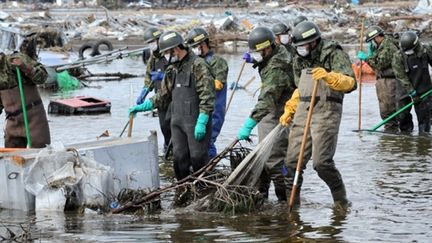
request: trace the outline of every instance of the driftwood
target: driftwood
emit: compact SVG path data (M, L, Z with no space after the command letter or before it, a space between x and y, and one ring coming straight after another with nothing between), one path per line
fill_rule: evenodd
M144 197L136 201L132 201L125 204L118 208L112 210L111 212L115 214L120 213L128 209L136 207L138 205L149 202L159 197L161 194L190 184L191 181L202 181L204 176L210 172L225 156L239 141L236 139L206 165L199 170L177 182L163 188L153 191L149 193Z

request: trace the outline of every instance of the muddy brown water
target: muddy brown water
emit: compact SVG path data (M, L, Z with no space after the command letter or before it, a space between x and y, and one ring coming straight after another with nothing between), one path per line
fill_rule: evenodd
M286 205L279 205L272 191L269 203L262 212L237 215L224 215L213 213L203 213L171 209L170 204L165 204L162 212L142 217L122 215L100 215L95 213L83 214L43 213L30 214L6 210L0 211L0 222L7 225L31 221L32 237L41 242L54 241L80 241L89 242L100 241L123 242L197 242L201 241L256 242L278 242L283 241L302 242L306 241L349 242L431 242L432 238L432 143L431 138L418 137L415 131L412 136L398 136L380 133L353 132L357 127L357 119L358 91L346 95L344 102L344 111L335 161L343 176L352 205L349 211L345 213L333 210L331 197L328 188L318 177L309 164L304 177L301 208L288 217ZM66 144L94 139L107 129L112 136L118 136L127 120L127 108L134 102L137 92L142 86L142 77L115 82L97 82L91 84L102 88L86 88L66 94L42 91L44 106L48 106L49 100L80 95L87 95L110 100L112 104L111 114L96 115L66 116L48 115L53 142ZM238 90L226 118L217 146L220 150L231 141L248 115L256 99L243 90ZM378 106L374 86L366 83L363 87L363 128L370 128L380 121L378 114ZM140 59L126 59L108 64L93 66L89 69L95 72L118 71L144 74L144 67ZM159 136L158 119L140 114L135 118L133 135L144 137L149 135L149 130L157 129ZM226 55L230 68L229 79L230 83L236 80L241 62L240 55ZM241 83L245 82L254 76L258 76L256 71L247 65ZM249 87L252 94L259 86L258 79ZM5 235L5 227L0 223L0 235ZM3 115L0 124L4 126ZM16 226L12 230L21 231Z

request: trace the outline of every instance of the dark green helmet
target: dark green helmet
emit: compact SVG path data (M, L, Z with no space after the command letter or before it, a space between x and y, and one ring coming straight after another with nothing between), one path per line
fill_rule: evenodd
M272 30L275 35L279 35L288 33L290 31L290 27L289 27L283 23L278 23L272 26Z
M205 29L200 27L196 27L198 28L193 28L189 33L187 38L187 42L191 47L195 46L204 41L208 39L209 39L209 35Z
M416 33L412 31L407 31L403 33L400 39L400 47L402 50L403 51L411 50L415 48L419 43L419 39Z
M293 28L292 39L293 46L301 46L309 43L314 41L321 37L321 34L319 29L317 25L314 23L310 21L303 21Z
M249 47L250 51L259 51L274 44L275 39L275 35L274 34L269 28L265 27L257 27L253 29L249 35L248 42Z
M178 46L184 44L184 40L183 38L178 32L174 31L167 31L162 34L159 39L159 46L160 52L163 52Z
M294 27L298 25L300 23L304 21L308 21L308 18L304 16L300 15L301 16L298 16L294 19L293 24Z
M366 33L366 42L369 42L379 35L382 34L384 34L384 30L380 27L378 26L372 26L370 27L369 27Z
M144 33L144 43L149 43L155 40L159 39L162 33L159 29L154 27L149 27Z

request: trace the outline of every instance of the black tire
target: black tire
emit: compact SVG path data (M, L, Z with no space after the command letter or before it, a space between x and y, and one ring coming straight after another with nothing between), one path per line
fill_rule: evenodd
M108 51L112 51L113 50L113 46L111 42L107 40L101 40L97 42L96 43L93 48L92 56L96 56L101 54L100 50L100 46L106 45L105 46L107 47Z
M85 59L84 57L84 53L85 51L90 49L93 50L94 48L93 44L89 43L86 43L84 44L80 47L78 52L79 56L79 59ZM90 55L92 55L91 53ZM93 54L93 51L92 52Z
M147 49L144 49L142 55L142 59L144 64L147 65L147 63L151 56L151 50L149 48L145 48Z

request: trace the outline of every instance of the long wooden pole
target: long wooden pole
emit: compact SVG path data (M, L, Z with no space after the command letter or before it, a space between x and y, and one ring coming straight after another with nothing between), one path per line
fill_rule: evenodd
M359 78L358 82L359 86L358 107L358 129L361 130L361 126L362 106L362 60L360 60L359 74ZM363 44L364 26L364 18L363 18L361 23L360 42L360 51L364 50L363 49Z
M128 135L128 137L131 137L132 136L133 122L134 118L134 114L132 112L129 117ZM130 90L131 93L130 96L132 100L133 90L132 86L131 85ZM131 104L133 103L132 101Z
M229 108L235 92L241 77L243 71L246 63L246 61L243 61L238 77L236 81L235 86L229 98L229 99L225 112L226 114Z
M303 136L301 145L300 152L297 163L296 170L290 197L289 204L289 212L291 212L293 207L296 191L297 193L297 188L298 178L300 174L301 169L303 165L303 160L308 133L309 133L312 116L318 88L319 81L314 81L313 92L312 90L311 100L307 116L306 124L305 124Z

